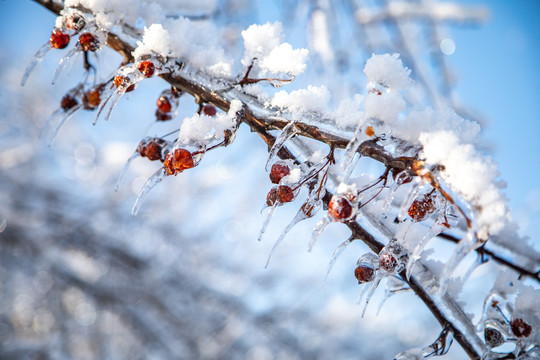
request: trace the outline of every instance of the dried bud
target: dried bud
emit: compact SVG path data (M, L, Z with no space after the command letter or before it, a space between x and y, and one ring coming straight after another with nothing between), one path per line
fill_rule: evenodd
M500 331L494 328L490 327L486 327L484 331L484 337L486 344L492 348L493 348L497 347L505 343L504 337Z
M83 100L84 108L90 110L92 110L98 107L101 101L101 96L99 91L97 90L91 90L83 94Z
M64 22L66 27L73 30L77 32L81 30L85 27L86 23L85 19L84 18L81 14L73 13L74 14L70 14L64 18Z
M78 101L71 95L70 94L66 94L62 99L60 105L63 110L66 111L78 105Z
M514 335L518 337L529 337L532 331L532 326L526 323L523 319L519 318L515 318L517 319L512 320L510 326L511 324L511 329Z

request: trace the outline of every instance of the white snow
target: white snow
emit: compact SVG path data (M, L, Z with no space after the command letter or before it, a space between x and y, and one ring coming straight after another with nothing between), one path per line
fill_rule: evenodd
M367 77L367 86L370 87L375 84L379 84L390 89L397 90L405 89L411 85L411 81L409 75L411 71L403 66L402 62L399 58L399 54L388 55L390 54L377 55L373 54L371 58L367 60L364 71Z
M440 131L431 133L422 133L419 138L423 146L424 155L427 163L444 165L445 169L441 172L441 176L450 187L478 209L476 221L479 227L478 236L486 239L488 234L496 234L501 231L508 219L509 213L505 199L495 184L496 179L499 175L496 164L489 158L482 155L470 144L465 144L460 141L455 133L448 131Z
M283 90L276 93L268 105L290 110L293 111L325 111L330 100L330 93L325 86L314 86L310 85L305 89L294 90L290 93Z
M274 23L267 23L263 25L252 25L246 30L242 31L242 36L244 40L245 53L242 63L246 67L251 65L255 58L254 69L261 69L261 75L270 74L283 73L293 77L298 75L305 70L308 54L308 50L304 49L293 49L291 45L287 43L281 43L282 37L282 26L280 22Z

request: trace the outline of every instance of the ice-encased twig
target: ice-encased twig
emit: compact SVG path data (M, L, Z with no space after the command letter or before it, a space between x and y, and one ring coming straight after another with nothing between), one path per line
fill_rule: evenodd
M51 146L58 133L60 129L65 123L68 120L74 115L74 113L82 107L81 105L78 105L74 107L65 112L63 117L61 117L58 123L54 128L52 131L48 141L48 146Z
M327 269L325 277L324 281L325 280L326 281L335 263L339 257L343 252L348 245L355 239L351 238L350 238L340 244L335 250L329 263Z
M258 237L258 241L261 241L263 236L270 221L275 211L279 204L278 200L277 202L276 200L275 202L270 209L267 214L264 221L259 233Z
M446 292L449 280L456 268L470 252L474 250L474 244L475 246L473 231L469 231L464 238L463 237L457 245L451 257L445 265L443 269L440 277L439 288L439 294L443 294Z
M60 61L58 66L55 71L52 82L53 86L54 85L60 74L65 68L70 59L80 50L80 46L78 44L70 50Z
M285 142L293 137L298 131L298 130L294 121L292 121L283 128L280 134L276 138L272 147L269 153L269 156L265 166L265 170L268 171L270 166L274 161L279 151L283 146Z
M125 175L126 174L131 162L136 158L140 156L140 155L138 151L135 151L128 159L125 164L119 176L115 185L115 192L117 192L120 186Z
M23 76L21 80L21 86L25 86L26 83L31 73L37 64L42 61L45 55L53 48L50 43L49 41L43 45L35 54L32 60L25 70Z
M329 216L325 216L316 224L313 230L312 235L310 241L308 245L308 252L311 252L315 244L320 236L332 221L332 220Z
M154 172L151 176L146 182L143 187L139 193L131 211L132 215L137 215L140 207L147 193L163 180L166 176L165 168L161 168Z

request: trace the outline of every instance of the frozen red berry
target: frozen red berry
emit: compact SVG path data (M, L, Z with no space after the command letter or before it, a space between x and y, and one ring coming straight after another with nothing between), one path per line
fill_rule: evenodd
M163 95L159 97L156 103L159 111L160 111L163 113L170 113L172 108L172 105L169 98L166 96Z
M130 92L134 90L135 89L135 85L134 84L128 85L130 84L130 80L127 77L118 75L119 76L115 76L114 81L115 88L116 87L127 86L125 92Z
M92 110L98 107L101 101L101 96L99 91L97 90L91 90L89 91L84 93L83 98L84 109Z
M100 46L99 40L97 38L94 34L87 32L82 34L79 37L79 43L83 51L87 51L94 52L98 50Z
M526 323L523 319L519 318L515 318L517 319L512 320L510 326L511 324L511 329L514 335L518 337L528 337L531 335L532 331L532 326Z
M375 273L375 271L372 267L364 265L359 265L355 270L355 276L358 281L359 284L365 283L371 281Z
M191 152L185 149L176 149L168 153L165 158L164 164L164 168L167 175L175 175L187 169L195 167L195 164Z
M57 49L62 49L68 46L70 40L70 36L67 34L63 32L58 29L54 29L52 33L50 38L50 42L51 46Z
M294 198L294 193L291 187L285 185L281 185L270 190L267 196L267 205L272 206L276 203L281 204L291 202Z
M164 161L163 150L168 144L166 140L159 138L145 138L138 144L137 151L141 157L147 157L150 161L160 160Z
M215 106L211 104L206 104L203 108L203 113L206 115L211 116L215 116L217 112L217 110Z
M408 210L408 214L414 222L418 222L424 220L428 215L433 213L436 209L434 202L431 195L427 194L421 199L415 199Z
M153 63L150 61L145 60L147 61L142 61L137 64L137 69L147 78L149 78L153 76L155 71L155 67Z
M351 203L350 203L348 199L342 196L334 196L331 200L328 206L328 214L334 219L340 221L347 221L352 217L353 213L353 207Z
M270 178L271 182L278 185L282 178L290 174L290 170L288 166L284 164L276 163L272 165L270 173Z

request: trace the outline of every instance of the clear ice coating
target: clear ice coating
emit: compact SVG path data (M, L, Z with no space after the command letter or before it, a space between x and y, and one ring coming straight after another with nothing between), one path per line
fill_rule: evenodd
M396 276L389 276L387 280L385 288L385 293L383 299L379 305L378 310L377 308L377 316L388 299L394 295L410 290L410 287L400 278Z
M326 281L334 265L339 257L344 251L345 249L354 239L350 238L340 244L335 250L328 265L325 277L325 281Z
M328 226L329 224L333 222L333 220L327 215L326 215L317 223L313 229L312 234L310 241L308 245L308 251L311 252L318 239Z
M339 166L343 175L342 180L343 183L347 183L353 171L361 156L357 151L361 143L366 139L362 135L362 127L363 126L359 125L356 130L352 138L347 145L340 161Z
M125 164L119 176L115 185L115 191L117 192L122 182L124 177L128 170L130 165L133 160L140 156L139 152L136 150L128 159Z
M400 186L411 180L408 172L405 170L396 175L395 179L391 185L387 193L383 203L381 211L384 218L388 217L388 212L394 199L396 192Z
M53 128L50 133L48 141L48 145L51 146L57 135L60 129L75 113L78 110L82 107L82 105L78 105L66 110L68 111L61 112L62 116L60 118L58 122ZM53 115L51 119L51 121L57 116Z
M131 214L136 216L148 192L152 189L158 184L167 176L164 168L160 168L153 174L151 176L146 182L139 193L133 206Z
M275 161L276 158L279 151L283 146L285 142L293 137L298 131L298 129L294 121L292 121L283 128L280 134L276 138L274 143L269 153L269 156L265 166L265 170L268 171L270 167Z
M270 222L273 215L275 211L279 205L279 201L275 201L268 211L262 226L258 235L258 241L261 241L263 237L267 227Z
M42 61L46 54L53 48L50 43L50 41L47 41L35 54L32 60L25 70L23 74L23 76L21 80L21 86L25 86L26 83L31 73L37 64Z
M55 71L52 82L53 86L55 84L59 76L73 57L80 51L81 51L80 46L78 43L72 49L68 51L68 52L60 61Z
M444 294L447 289L449 280L453 273L457 267L470 252L473 251L476 245L475 237L472 231L470 229L466 235L462 238L456 246L452 255L445 265L443 269L440 277L440 281L439 294Z

